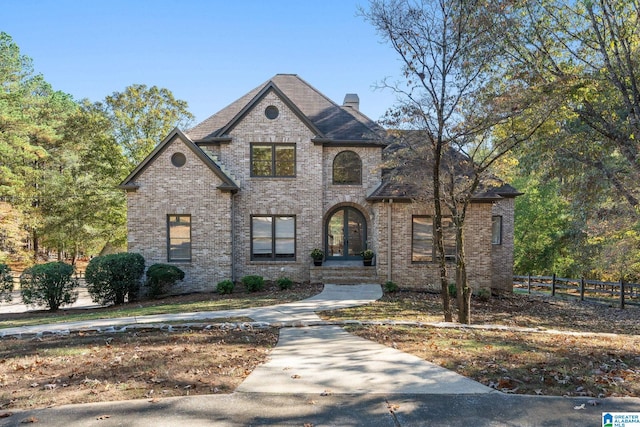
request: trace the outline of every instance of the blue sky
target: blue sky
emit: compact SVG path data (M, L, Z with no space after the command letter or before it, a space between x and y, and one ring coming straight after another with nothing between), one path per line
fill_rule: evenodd
M387 90L374 90L372 86L386 77L397 80L401 64L391 47L383 43L370 24L356 14L358 5L368 5L365 0L30 0L0 0L0 31L10 34L23 53L33 59L34 67L55 89L69 93L79 100L85 98L95 101L135 83L168 88L178 98L187 101L198 123L279 72L297 74L337 103L342 103L345 93L359 93L361 112L376 120L395 102L395 95Z

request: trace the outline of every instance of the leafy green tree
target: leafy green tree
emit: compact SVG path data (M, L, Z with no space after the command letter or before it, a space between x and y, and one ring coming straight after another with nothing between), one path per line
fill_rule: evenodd
M625 260L630 252L628 248L633 247L638 226L640 163L638 140L640 133L640 81L639 66L640 27L639 2L610 0L565 2L558 0L531 0L526 2L514 3L499 11L496 17L501 26L510 28L503 41L513 63L525 78L543 82L555 91L563 92L565 101L562 112L556 117L552 128L533 145L525 147L518 155L526 170L544 170L541 180L556 179L561 182L560 195L569 204L573 219L564 234L571 241L565 246L569 250L564 257L556 252L556 262L573 271L579 271L586 276L593 275L622 274L618 265L633 265L632 261L612 264L612 260Z
M514 258L515 262L515 273L520 274L548 275L553 272L564 275L564 270L560 268L559 261L568 248L568 232L570 228L571 217L569 204L560 194L558 181L541 182L537 177L528 176L514 180L514 185L525 194L516 199L516 211L514 240L515 246Z
M103 105L104 110L111 121L116 140L121 147L129 162L130 170L138 165L169 132L175 127L187 127L194 117L187 109L187 102L176 99L170 90L153 86L149 88L142 84L135 84L128 87L122 92L115 92L106 98Z
M72 304L78 299L78 292L76 289L79 285L77 280L73 277L74 267L68 264L61 262L51 262L49 263L36 265L24 271L20 279L22 299L25 305L43 306L52 311L56 311L60 306L65 305Z
M40 209L45 182L44 175L49 168L56 168L50 153L61 145L60 130L68 114L76 107L69 95L53 90L40 74L35 74L29 57L21 55L19 48L7 33L0 33L0 121L0 198L10 203L12 207L22 213L24 222L23 227L31 233L30 243L35 256L38 251L39 235L43 219Z
M58 169L49 171L42 206L44 221L43 235L46 243L57 250L71 252L73 260L80 253L99 253L102 247L108 243L117 246L124 246L126 231L126 210L124 194L116 188L126 174L127 162L112 134L110 122L101 109L96 105L85 101L66 121L64 131L65 148L57 153Z

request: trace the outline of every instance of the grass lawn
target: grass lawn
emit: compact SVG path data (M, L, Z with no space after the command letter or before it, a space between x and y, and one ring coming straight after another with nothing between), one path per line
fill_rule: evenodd
M548 395L595 396L640 396L640 309L633 307L623 310L597 304L524 295L514 295L483 302L474 300L472 311L474 323L534 327L544 331L561 329L561 333L528 333L481 329L393 326L349 326L350 332L413 354L505 392ZM63 337L53 336L30 339L2 339L0 350L0 410L6 410L96 401L142 398L153 400L168 396L231 392L256 367L264 361L277 341L278 329L252 330L223 330L213 328L172 332L146 329L117 334L75 333ZM321 287L296 285L292 290L284 292L271 288L261 293L238 292L228 296L197 294L116 307L86 310L82 318L99 318L170 312L223 309L266 305L305 298L320 291ZM322 318L336 320L361 320L442 321L438 295L404 291L385 295L381 300L366 306L321 313ZM64 321L81 314L32 312L27 315L0 314L1 328L23 321L38 322Z
M21 313L0 314L0 328L4 328L77 321L162 314L209 311L231 310L280 304L306 298L321 292L322 285L303 285L296 284L291 290L280 290L275 286L267 286L264 291L250 293L238 286L232 295L223 295L215 293L197 293L136 302L122 305L91 309L61 309L55 312L40 310Z

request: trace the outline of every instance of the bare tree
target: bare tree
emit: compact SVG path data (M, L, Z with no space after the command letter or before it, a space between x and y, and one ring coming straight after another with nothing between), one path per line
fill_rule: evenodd
M478 190L491 185L488 173L494 162L530 136L548 118L548 112L555 103L540 103L542 99L553 97L553 92L513 76L509 67L501 64L502 50L496 38L493 16L501 4L459 0L450 1L440 0L372 0L368 10L361 10L362 14L394 49L401 60L404 80L397 82L385 80L379 86L395 91L398 96L398 105L388 112L385 118L386 124L399 130L400 141L393 157L398 174L397 179L413 182L421 193L418 199L432 201L434 209L434 240L437 256L442 301L445 321L453 320L448 291L447 268L443 238L443 216L448 209L456 227L456 277L458 321L469 324L471 289L467 281L464 247L464 224L471 199Z

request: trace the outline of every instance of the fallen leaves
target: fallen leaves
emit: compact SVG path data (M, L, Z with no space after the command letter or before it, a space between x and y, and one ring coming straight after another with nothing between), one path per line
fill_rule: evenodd
M35 408L56 405L145 398L153 403L164 397L230 392L265 359L277 341L277 330L272 329L245 331L211 329L207 330L172 332L152 330L106 336L102 334L87 332L60 337L50 336L39 340L4 340L0 355L3 371L0 375L2 395L0 408Z
M504 393L592 397L597 398L609 396L640 396L640 360L635 349L640 348L640 336L627 335L587 336L491 330L468 330L397 326L369 326L349 329L357 335L387 345L394 342L399 349L459 373Z

